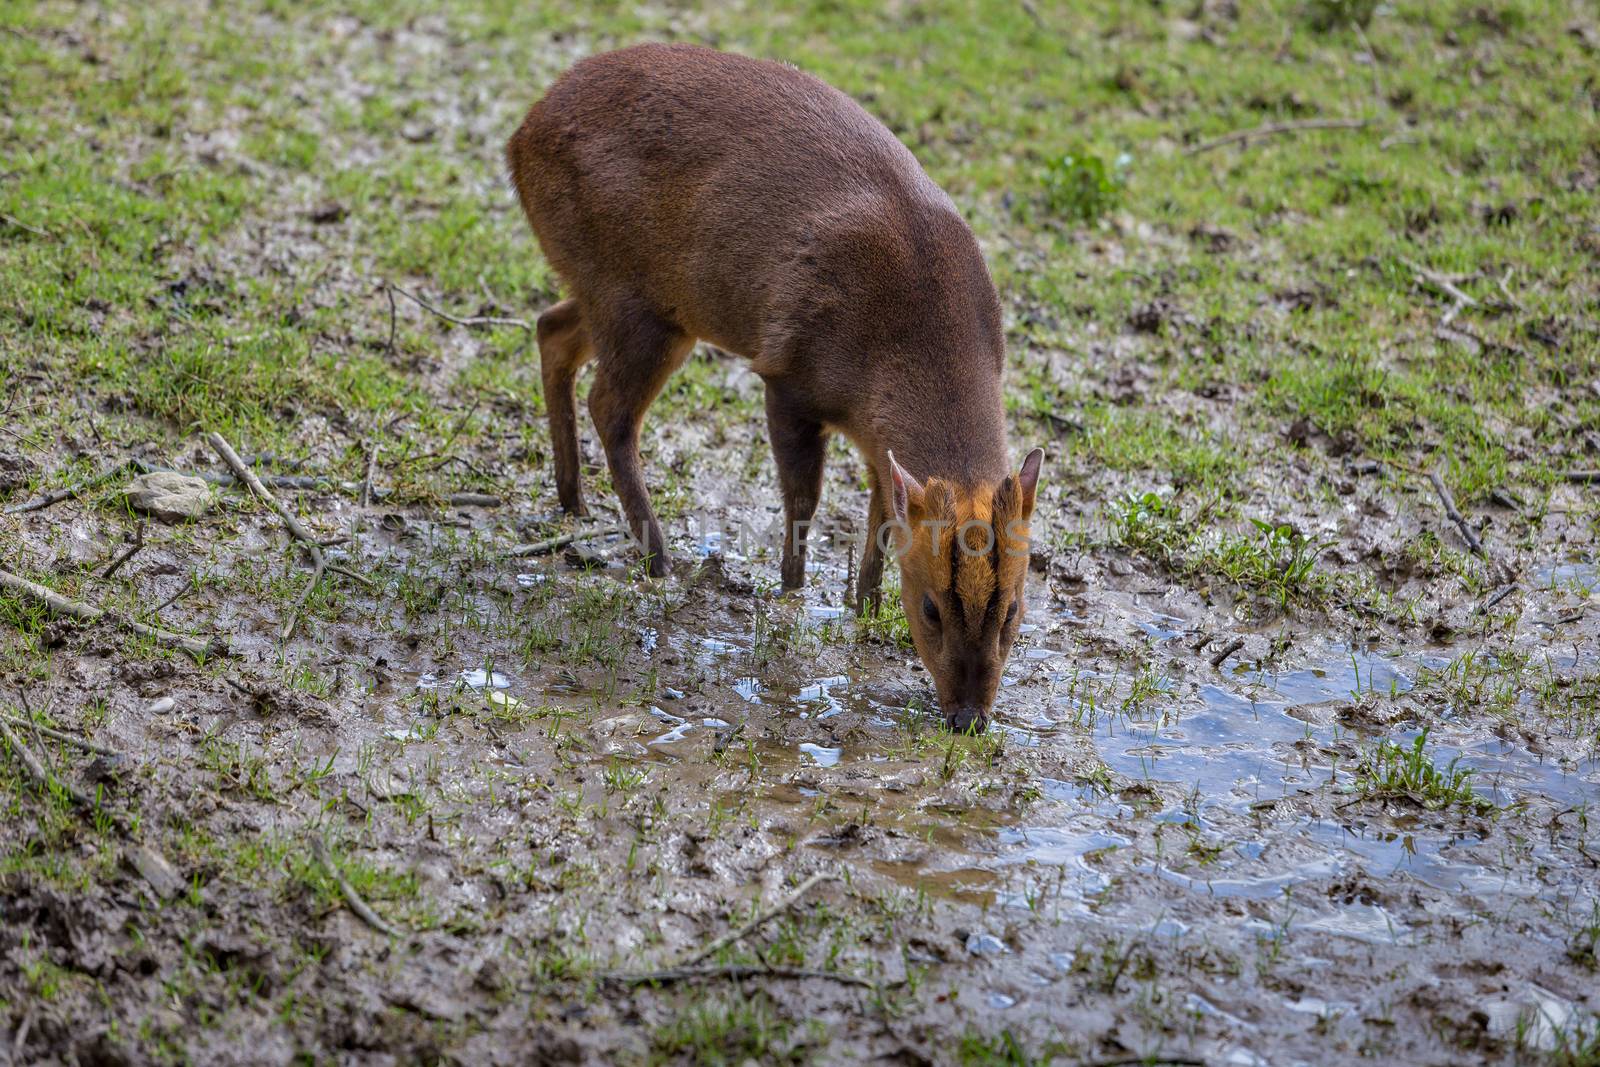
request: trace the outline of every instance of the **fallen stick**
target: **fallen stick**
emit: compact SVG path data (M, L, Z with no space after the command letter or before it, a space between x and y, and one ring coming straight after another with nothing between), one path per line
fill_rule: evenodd
M1438 472L1429 472L1427 476L1432 484L1450 521L1458 528L1472 553L1482 558L1485 554L1482 544L1476 534L1458 510L1452 495Z
M517 318L486 316L459 317L446 312L430 304L421 298L392 283L388 283L388 289L405 297L424 309L449 322L463 326L515 326L532 331L532 325L526 320Z
M28 773L43 790L50 792L52 785L58 785L77 805L92 810L96 805L90 798L70 782L51 775L40 761L12 730L8 724L7 717L0 717L0 735L16 755Z
M188 471L150 463L140 460L132 460L131 465L142 473L175 473L200 479L212 485L229 486L242 484L236 475L205 471ZM334 483L327 478L302 475L274 475L256 476L265 485L270 487L300 490L332 489Z
M74 496L107 480L131 465L133 461L124 460L104 469L87 480L70 487L55 490L19 504L7 506L0 514L19 514L41 510Z
M54 241L54 236L47 231L28 224L8 214L0 213L0 222L13 226L24 231Z
M294 537L305 545L313 561L313 571L311 579L292 607L280 634L280 641L287 641L292 634L297 620L311 594L319 584L328 565L319 540L308 531L294 514L285 507L261 482L250 468L246 466L232 447L219 433L211 432L206 435L209 442L247 488L275 511ZM340 572L371 588L373 584L370 580L341 568Z
M1194 156L1236 142L1246 142L1255 137L1267 137L1300 131L1317 130L1358 129L1371 125L1372 119L1310 119L1278 123L1269 123L1251 129L1234 131L1186 150L1185 155Z
M1565 472L1563 476L1566 481L1582 484L1600 483L1600 469L1592 469L1588 470L1572 470Z
M130 559L145 547L145 523L141 521L136 525L134 542L104 570L100 576L102 580L107 580Z
M399 937L399 933L379 916L359 895L346 879L333 861L320 837L314 836L311 839L311 848L315 858L335 881L346 902L357 916L378 932L391 937Z
M31 598L43 604L54 614L75 618L88 622L94 622L107 617L136 635L147 638L165 646L182 650L198 659L217 654L228 655L227 643L219 639L202 640L113 615L99 608L70 599L43 586L5 571L0 571L0 587Z
M1426 268L1407 259L1401 259L1407 268L1411 270L1418 280L1429 284L1450 297L1461 306L1475 306L1480 302L1457 287L1451 276Z
M498 496L472 492L463 492L450 495L448 499L449 505L455 507L471 507L498 508L503 506L503 500Z
M373 484L381 443L374 439L369 442L364 476L360 486L358 501L360 506L364 508L370 506L373 498Z
M47 737L70 744L90 753L108 756L121 756L119 752L70 733L37 723L23 717L0 713L0 719L16 726L25 726Z
M1228 657L1244 647L1246 641L1242 638L1235 638L1229 642L1216 654L1211 658L1210 663L1213 669L1220 669Z
M508 551L507 555L514 557L529 557L547 554L574 543L590 540L623 532L623 527L619 525L609 525L569 533L537 542L520 544Z
M765 977L800 980L813 979L826 980L873 989L890 988L903 984L903 980L887 983L879 983L863 977L845 973L799 968L738 964L670 968L647 972L613 972L602 975L603 980L632 985L651 983L668 983L709 978L754 978Z
M1499 603L1512 593L1517 587L1517 583L1512 582L1503 586L1487 597L1477 607L1474 611L1474 615L1482 614Z
M796 905L810 889L821 882L834 879L836 875L826 872L818 872L805 880L790 894L736 929L725 934L678 962L672 969L691 967L724 948L741 940L771 920Z

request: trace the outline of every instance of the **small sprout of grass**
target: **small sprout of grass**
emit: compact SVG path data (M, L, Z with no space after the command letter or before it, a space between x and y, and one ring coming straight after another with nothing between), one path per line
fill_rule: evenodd
M1125 172L1131 160L1125 153L1108 165L1100 156L1082 146L1076 146L1051 159L1047 164L1041 178L1044 206L1052 214L1070 221L1088 224L1096 222L1120 204L1125 184Z
M1476 793L1468 783L1472 770L1458 767L1460 756L1454 757L1442 771L1425 750L1429 731L1425 730L1408 746L1382 738L1375 748L1364 755L1356 771L1355 787L1362 797L1380 799L1405 799L1431 811L1458 807L1470 814L1481 814L1493 808L1493 804Z
M603 772L604 783L608 793L630 794L647 780L649 774L643 769L618 759L612 759Z

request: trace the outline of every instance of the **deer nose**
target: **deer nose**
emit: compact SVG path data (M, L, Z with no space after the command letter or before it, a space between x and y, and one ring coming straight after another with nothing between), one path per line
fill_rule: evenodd
M946 724L951 731L959 733L984 733L988 724L988 716L986 710L976 705L964 704L946 710L945 715Z

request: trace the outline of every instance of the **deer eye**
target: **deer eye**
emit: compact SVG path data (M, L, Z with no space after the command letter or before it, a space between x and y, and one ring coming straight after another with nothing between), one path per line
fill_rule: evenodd
M922 605L922 610L925 620L931 625L937 627L941 622L941 616L938 607L930 595L925 593Z

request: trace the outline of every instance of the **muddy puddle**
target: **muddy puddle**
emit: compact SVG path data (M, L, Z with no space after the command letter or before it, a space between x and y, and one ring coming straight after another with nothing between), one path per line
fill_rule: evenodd
M690 669L689 693L670 689L638 716L634 742L605 753L706 783L714 805L737 805L754 824L791 837L823 860L956 910L950 942L905 956L909 965L960 960L973 969L958 996L970 1009L1023 1020L1054 1009L1097 952L1110 952L1113 989L1136 959L1209 959L1216 972L1164 1006L1203 1032L1230 1035L1209 1046L1227 1063L1316 1063L1317 1032L1360 1030L1394 993L1394 980L1372 980L1380 955L1398 971L1422 971L1470 999L1487 1036L1518 1032L1532 1050L1558 1048L1591 1020L1582 983L1533 981L1546 960L1564 959L1587 916L1600 913L1600 882L1583 833L1562 833L1560 820L1584 819L1600 793L1600 759L1581 733L1571 745L1541 743L1510 726L1532 705L1532 680L1496 719L1425 708L1472 647L1460 642L1409 649L1306 632L1264 656L1243 651L1214 668L1190 647L1198 627L1124 597L1096 607L1095 625L1128 634L1143 664L1103 663L1073 643L1078 615L1042 588L1006 675L996 724L987 739L953 741L936 728L926 683L904 650L865 655L828 639L845 612L815 596L759 601L747 627L661 626L647 646ZM1458 778L1470 799L1439 806L1367 787L1379 745L1407 751L1421 737L1429 766ZM1593 646L1548 647L1533 612L1519 643L1547 679L1594 672ZM1486 974L1508 976L1475 983L1451 944L1483 928L1520 930ZM1556 598L1585 597L1595 570L1584 563L1541 570L1537 585ZM763 633L784 629L805 651L764 660ZM1033 772L1020 788L998 785L1019 760ZM1358 958L1362 977L1340 972Z

